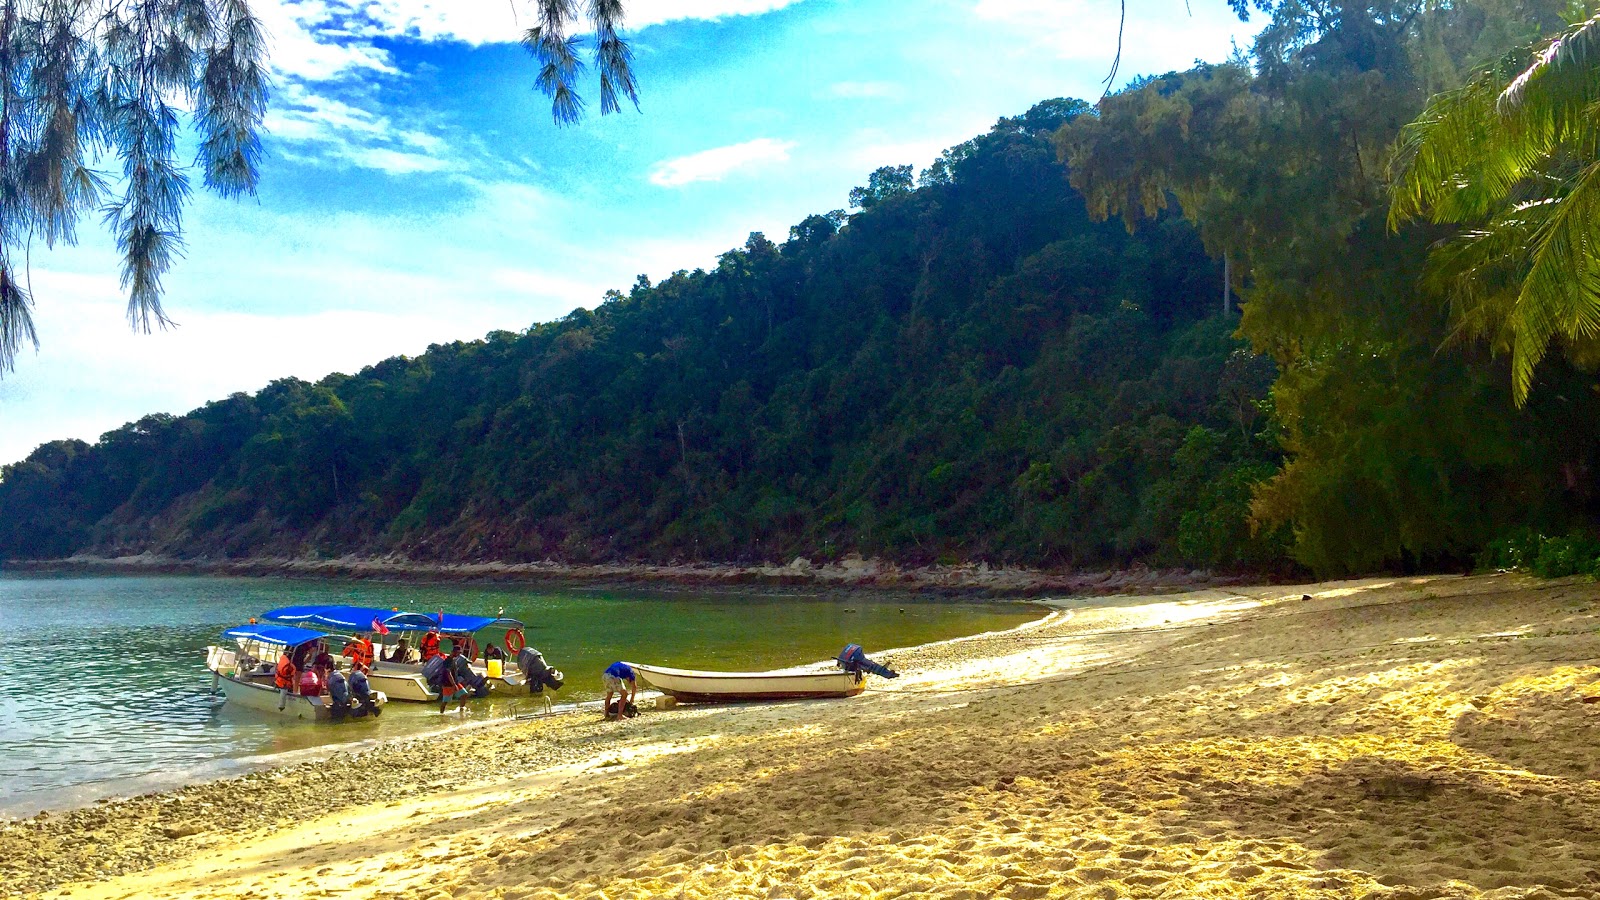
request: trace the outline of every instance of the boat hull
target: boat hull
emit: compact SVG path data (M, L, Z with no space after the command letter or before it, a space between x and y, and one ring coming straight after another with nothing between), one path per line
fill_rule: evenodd
M207 648L207 666L213 676L213 689L226 698L226 707L241 708L286 718L322 722L333 721L333 710L326 697L308 697L279 690L271 684L270 677L234 673L234 651L215 646ZM378 705L382 706L388 698L379 690Z
M383 691L390 700L417 702L438 702L440 695L432 690L419 671L411 667L379 662L368 673L369 682L373 689Z
M684 703L746 702L851 697L864 691L864 679L850 672L753 673L700 671L631 664L642 680L652 687Z

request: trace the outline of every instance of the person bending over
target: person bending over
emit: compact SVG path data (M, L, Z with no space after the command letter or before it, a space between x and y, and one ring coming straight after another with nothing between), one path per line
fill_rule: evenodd
M613 662L604 672L603 676L606 692L603 708L607 719L613 718L611 703L613 693L619 698L614 717L620 720L628 715L637 692L637 675L631 666L623 661Z

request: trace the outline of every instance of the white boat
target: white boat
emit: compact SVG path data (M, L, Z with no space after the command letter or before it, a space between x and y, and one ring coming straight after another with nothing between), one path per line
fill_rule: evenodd
M244 708L285 717L317 721L331 721L334 717L330 698L326 696L304 696L278 689L274 683L275 665L280 656L306 644L322 640L327 635L313 630L279 625L246 625L223 631L223 637L233 639L238 647L207 646L207 667L213 675L213 689L225 697L227 706ZM380 706L387 702L387 696L379 689L375 702Z
M627 663L648 685L682 702L726 702L848 697L860 694L864 689L864 677L858 673L843 671L722 672L680 669Z

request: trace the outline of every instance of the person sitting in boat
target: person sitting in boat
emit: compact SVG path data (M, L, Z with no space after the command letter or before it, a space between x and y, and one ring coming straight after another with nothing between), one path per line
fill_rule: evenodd
M293 692L298 684L298 671L293 659L293 653L285 652L280 654L274 672L274 686L282 691Z
M540 694L546 686L558 691L564 684L564 676L560 671L549 666L540 652L530 646L524 646L518 653L516 663L523 676L530 694Z
M441 638L436 625L422 636L419 642L419 648L421 652L421 661L425 663L438 656L442 656L440 645Z
M873 661L866 656L863 649L860 645L851 643L847 645L836 659L837 666L860 677L864 671L889 679L898 677L899 673L879 663Z
M363 632L356 635L345 644L341 651L341 655L351 658L352 671L357 666L371 667L374 661L375 654L373 645L369 635Z
M312 670L318 670L325 671L335 668L334 660L328 649L327 644L323 641L319 640L316 644L316 652L311 665Z
M504 661L505 657L504 651L497 645L491 642L484 648L483 655L483 660L487 661L496 659Z
M363 717L369 713L375 717L381 713L381 709L375 701L375 696L371 689L364 666L354 666L348 679L348 684L352 705L352 715L357 718Z
M602 673L606 691L603 707L606 719L620 719L638 714L634 701L637 691L637 675L630 665L619 660L611 665ZM618 698L616 706L613 711L611 699L614 693Z
M410 657L411 651L408 642L405 638L399 638L393 648L383 656L384 661L405 663L410 662Z

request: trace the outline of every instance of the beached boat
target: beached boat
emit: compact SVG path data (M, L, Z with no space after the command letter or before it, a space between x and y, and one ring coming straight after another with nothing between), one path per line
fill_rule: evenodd
M722 672L680 669L628 663L648 685L682 702L728 702L847 697L859 695L865 688L864 677L851 671L832 671Z
M213 689L225 697L227 707L240 707L280 716L318 721L331 721L334 717L330 699L325 696L309 697L282 691L274 686L274 668L280 656L326 638L326 633L310 629L279 625L253 624L224 630L222 636L235 642L237 647L211 646L207 648L207 667L213 675ZM381 706L388 698L378 689L376 703Z
M396 647L390 640L438 628L442 637L465 644L464 651L474 671L488 678L491 687L523 687L523 679L515 664L516 653L525 643L522 622L512 618L412 612L343 605L299 605L270 610L260 616L263 620L285 624L323 629L346 636L362 632L378 632L374 665L369 675L374 687L387 692L391 699L421 702L438 702L439 696L420 674L421 665L415 650L415 641L411 641L405 658L389 659ZM504 629L505 660L485 660L476 635L488 629Z

